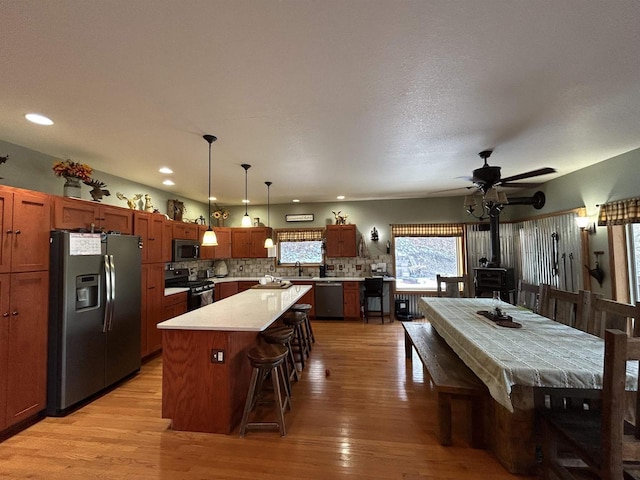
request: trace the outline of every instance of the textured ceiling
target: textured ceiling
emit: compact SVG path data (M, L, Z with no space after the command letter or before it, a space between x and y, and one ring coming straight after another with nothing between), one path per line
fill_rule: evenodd
M640 1L544 0L529 1L452 0L321 0L221 1L205 0L3 1L0 22L0 139L59 157L85 162L97 169L206 203L207 191L207 145L201 135L214 133L212 190L222 204L240 204L244 194L244 174L240 164L249 162L249 197L253 203L266 203L266 180L272 181L271 203L332 201L341 193L349 200L424 197L439 191L469 185L465 177L482 164L477 152L494 147L489 164L502 166L503 177L546 166L556 168L559 173L539 178L543 181L640 147L640 27ZM46 114L56 122L52 127L38 127L23 120L30 110ZM161 165L173 168L175 187L162 187Z

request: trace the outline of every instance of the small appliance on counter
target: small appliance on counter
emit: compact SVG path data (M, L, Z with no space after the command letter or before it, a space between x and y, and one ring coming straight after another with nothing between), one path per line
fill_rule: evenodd
M372 276L386 276L387 269L387 265L383 262L384 263L371 264L371 272Z
M320 265L319 268L319 277L321 278L325 278L326 276L326 266L324 265Z
M226 262L223 260L218 260L214 262L214 265L213 270L215 277L216 277L220 278L225 277L228 275L228 268Z

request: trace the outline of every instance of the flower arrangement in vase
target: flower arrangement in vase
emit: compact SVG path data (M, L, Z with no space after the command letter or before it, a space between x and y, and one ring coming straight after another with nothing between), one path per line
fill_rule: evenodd
M218 205L214 203L215 207L215 211L211 214L217 221L220 227L224 226L224 221L228 218L230 213L227 209L218 207Z
M67 159L67 160L54 163L53 166L53 170L56 176L65 177L64 196L80 198L81 196L81 181L90 181L93 170L90 166Z

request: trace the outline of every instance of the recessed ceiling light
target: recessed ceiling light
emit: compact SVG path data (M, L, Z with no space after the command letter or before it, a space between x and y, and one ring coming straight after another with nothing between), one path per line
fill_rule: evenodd
M338 200L344 200L345 198L345 196L344 195L340 195L336 197Z
M164 184L162 185L172 186L176 184L171 180L167 179L162 182Z
M243 199L242 202L243 203L247 204L250 203L250 200L246 199Z
M44 125L46 126L53 125L54 122L52 120L45 116L37 113L29 113L25 115L25 118L31 122L40 125Z
M216 199L218 198L211 196L213 197L209 197L209 200L214 201L218 200Z
M292 202L294 203L298 203L301 201L298 199L293 199Z
M159 170L160 173L165 174L170 174L175 173L170 168L166 167L161 167Z

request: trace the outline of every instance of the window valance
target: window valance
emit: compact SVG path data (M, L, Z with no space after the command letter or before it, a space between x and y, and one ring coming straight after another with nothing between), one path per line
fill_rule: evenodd
M464 234L464 224L391 224L391 231L393 236L404 237L434 236L435 237L462 237Z
M600 206L598 221L598 225L601 226L622 225L632 223L640 223L640 198L634 198L606 203Z
M305 229L281 229L275 231L275 235L278 242L315 241L321 241L324 233L324 228L307 228Z

